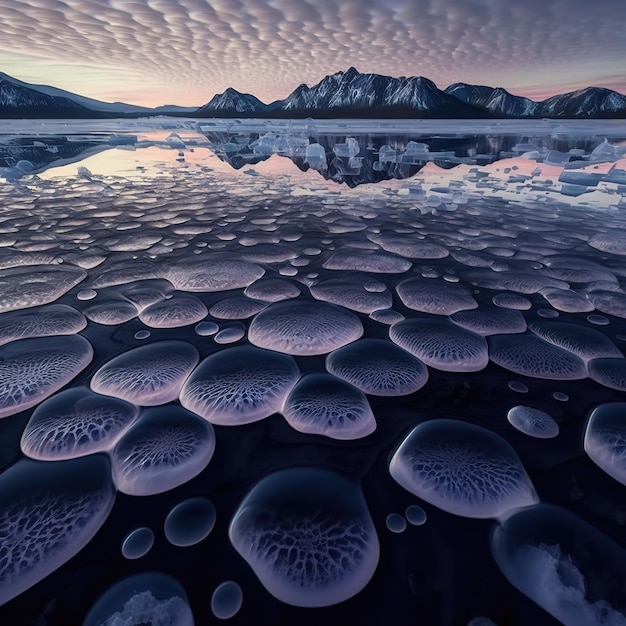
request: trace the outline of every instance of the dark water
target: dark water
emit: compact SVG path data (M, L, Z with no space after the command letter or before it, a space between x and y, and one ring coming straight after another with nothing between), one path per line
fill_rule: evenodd
M231 122L195 128L191 122L138 121L134 126L13 128L0 143L0 390L2 445L0 449L0 624L190 624L211 624L231 615L232 624L332 624L525 625L626 623L624 506L626 419L626 199L625 129L615 125L535 126L411 128L296 122L282 128Z

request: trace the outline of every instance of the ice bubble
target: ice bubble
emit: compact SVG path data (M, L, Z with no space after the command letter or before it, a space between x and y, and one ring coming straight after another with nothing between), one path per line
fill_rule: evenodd
M428 380L428 371L425 365L406 351L384 340L362 339L337 350L328 355L326 359L326 368L332 374L348 382L367 394L383 396L398 396L410 394L422 388Z
M125 298L129 301L141 312L153 305L169 298L174 291L174 287L166 279L146 279L132 282L122 287L119 292Z
M227 328L222 329L215 335L214 340L217 344L225 345L235 343L239 341L244 338L245 334L245 327L241 326L231 326Z
M229 619L235 616L241 608L243 601L243 593L240 586L235 581L227 581L220 584L214 591L211 598L211 608L213 615L219 619Z
M50 337L20 340L3 347L0 362L0 418L18 413L39 403L66 385L90 363L93 357L93 350L89 342L80 335L72 335L64 337Z
M126 300L119 298L111 298L100 301L94 301L94 303L83 310L84 315L91 321L99 324L106 325L115 326L123 324L137 317L138 311L132 303Z
M47 463L29 460L20 460L0 475L0 535L3 539L0 554L0 606L40 581L72 558L92 539L105 521L113 506L115 491L111 483L109 462L102 454L76 460Z
M626 359L622 358L597 358L588 362L589 376L595 381L604 386L621 391L626 391Z
M168 541L175 546L186 547L194 545L205 539L213 529L216 519L216 510L214 504L205 497L194 497L179 503L168 513L164 525L164 532Z
M342 308L328 303L298 300L272 304L256 316L251 322L248 335L250 342L259 347L294 355L305 356L324 354L358 339L363 333L363 327L358 317Z
M406 519L410 524L415 526L419 526L423 525L427 521L427 517L426 513L422 507L418 505L409 505L405 511L405 515Z
M447 248L436 243L427 241L397 236L386 236L380 236L372 237L372 240L379 244L383 250L405 257L412 259L441 259L447 257L449 253Z
M588 297L598 311L624 319L626 316L626 294L613 291L594 291L588 294ZM588 316L588 320L592 316ZM598 323L596 320L594 323Z
M598 250L612 254L623 256L626 255L626 234L623 232L608 232L606 233L597 233L590 237L588 242L590 246Z
M506 441L494 433L476 425L448 419L437 419L421 423L412 430L394 454L389 467L390 474L400 485L415 495L445 511L460 516L474 518L499 518L514 509L537 504L538 497L528 476L515 452Z
M508 382L508 387L513 391L519 393L527 393L530 391L529 390L528 386L520 381L516 381L514 380Z
M408 308L422 312L441 315L450 315L458 311L477 308L478 304L467 289L459 285L433 279L411 278L398 283L396 290L402 301Z
M301 292L297 286L287 280L272 278L263 278L249 285L244 291L245 295L250 298L267 302L277 302L283 300L295 298L299 296Z
M83 315L70 306L54 304L23 311L18 311L0 315L0 346L19 339L49 336L66 335L73 335L86 328L87 322Z
M468 622L467 626L496 626L498 625L489 618L480 616L472 619Z
M57 265L53 266L35 265L36 266L0 269L0 313L14 310L23 309L50 303L55 301L87 277L87 272L80 268L67 265Z
M150 337L151 336L151 332L147 330L142 330L138 331L134 334L134 338L138 340L144 340Z
M174 579L161 573L151 572L134 575L117 583L101 596L89 612L82 626L194 626L194 619L183 587Z
M558 425L550 415L538 409L531 407L522 405L518 405L509 410L507 416L508 421L518 430L530 436L543 439L556 437L559 433L559 429Z
M323 435L334 439L347 440L362 438L372 433L376 428L376 422L366 397L355 387L341 380L327 374L312 374L304 377L297 383L285 401L282 411L285 418L294 429L306 433Z
M24 453L32 458L44 461L51 461L74 458L111 449L140 413L138 407L119 399L100 395L83 388L75 388L63 391L42 402L34 411L25 429L21 439L21 448Z
M176 399L184 382L198 362L199 354L193 345L180 341L160 341L130 350L114 358L99 369L91 380L91 389L97 393L117 397L142 406L153 406L166 403Z
M553 319L559 317L559 312L552 309L548 309L542 308L537 310L537 314L539 317Z
M140 527L130 532L125 538L122 543L121 550L122 554L126 559L133 560L138 559L146 555L150 550L154 543L154 533L149 527Z
M505 293L507 292L497 294L492 297L492 301L495 305L505 309L520 310L530 310L533 304L525 297L515 293Z
M593 462L621 484L626 485L626 402L614 402L602 404L594 409L589 416L584 437L584 449Z
M167 274L168 279L177 290L193 292L218 292L247 287L264 275L265 271L259 266L247 261L208 257L206 260L182 261L170 268Z
M186 382L180 393L180 401L183 406L215 424L226 425L237 425L257 421L278 412L289 392L296 383L300 375L299 369L292 357L248 346L240 346L226 349L215 353L203 360Z
M144 309L139 315L139 319L147 326L153 328L178 328L196 323L203 319L207 315L208 311L203 302L194 296L190 295L176 295L172 297L153 304Z
M575 354L585 361L603 357L623 358L621 351L601 332L581 325L564 322L549 322L535 322L528 325L531 331L545 341L564 349Z
M401 321L405 319L404 315L396 311L389 309L379 309L381 310L376 310L369 314L370 319L387 325L391 325L397 322Z
M392 341L428 365L441 370L455 372L469 372L482 370L488 364L487 341L479 335L462 329L446 320L423 318L411 318L395 324L390 327L389 334Z
M392 295L383 283L383 291L374 291L367 289L367 285L371 283L371 279L365 276L352 275L340 278L332 279L317 283L310 287L311 295L318 300L339 305L351 310L368 314L376 310L389 308L392 304Z
M609 325L610 321L604 316L595 314L587 316L587 321L592 324L600 326L604 326Z
M626 597L623 590L623 582L626 578L626 551L618 544L570 512L555 506L541 504L515 513L494 530L490 549L498 567L513 586L566 626L626 626Z
M204 469L212 458L215 447L215 434L210 424L178 406L175 405L155 408L145 409L136 423L120 440L111 453L113 479L120 492L135 496L147 496L164 492L183 484L192 479Z
M234 296L222 300L218 302L210 308L209 312L211 316L218 319L235 320L242 320L247 319L255 315L266 307L267 303L262 301L256 300L243 296Z
M412 267L412 263L404 258L390 254L373 250L361 250L345 248L333 253L322 265L323 269L350 271L358 271L376 273L403 273L407 271Z
M281 601L291 605L306 607L330 606L351 598L363 589L373 576L378 563L380 550L377 535L359 485L346 477L335 472L316 468L293 468L279 471L262 479L243 500L230 525L229 536L234 547L247 562L268 592Z
M587 374L585 363L577 355L544 341L533 335L527 333L519 335L498 335L490 338L490 359L499 366L518 374L536 378L555 380L576 380L586 378Z
M80 291L79 291L77 295L77 299L83 301L87 301L92 299L96 297L97 296L97 292L95 290L91 289L84 289Z
M487 336L497 334L511 334L525 332L527 328L526 320L520 312L516 310L498 309L479 309L477 310L456 312L449 317L454 323L466 329L483 336Z
M395 534L403 533L406 529L407 525L405 519L400 515L396 513L390 513L386 518L386 526L389 531Z
M568 290L552 289L546 289L542 291L542 295L550 305L559 311L564 312L588 312L594 310L594 305L585 297L575 292Z
M196 335L203 336L210 336L214 335L219 331L219 327L216 323L208 321L199 323L195 328Z
M565 402L569 400L569 396L562 392L560 392L556 391L558 392L553 392L552 397L556 400L561 402Z

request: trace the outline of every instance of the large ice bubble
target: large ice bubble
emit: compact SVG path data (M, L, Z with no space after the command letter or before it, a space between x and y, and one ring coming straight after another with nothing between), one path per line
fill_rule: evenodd
M486 341L482 336L463 329L445 320L426 318L411 318L392 325L388 333L392 341L428 365L444 371L459 372L468 372L479 371L486 367L489 360Z
M250 298L267 302L277 302L283 300L295 298L299 296L301 291L297 286L287 280L275 278L262 278L256 281L246 288L244 294Z
M335 349L343 346L361 337L363 333L363 327L358 317L342 308L328 303L311 301L296 300L273 304L258 314L251 322L248 334L249 341L256 346L293 355L305 356L325 354Z
M80 335L38 338L21 340L3 347L0 362L0 418L18 413L39 403L66 385L90 363L93 357L93 350L90 343Z
M242 346L222 350L206 358L187 380L180 393L180 401L183 406L213 423L223 425L236 425L250 423L267 417L281 410L283 403L289 392L296 383L300 375L298 367L293 357L249 346Z
M626 486L626 402L603 403L591 412L587 424L584 437L584 449L593 462L613 478L622 484Z
M445 511L460 516L474 518L499 518L518 508L536 504L539 500L532 484L515 451L505 440L491 431L475 425L448 419L435 419L420 424L411 431L393 455L389 468L391 476L403 487L415 495Z
M84 626L194 626L194 619L183 587L174 579L162 573L149 572L135 575L118 582L102 595L91 609L82 625Z
M213 456L215 445L215 436L212 426L207 422L178 406L177 405L145 409L131 429L123 436L110 454L112 462L113 477L118 490L129 495L144 496L162 493L185 483L193 478L205 468Z
M478 308L478 304L467 289L460 285L434 279L417 277L407 279L397 285L396 290L403 303L410 309L422 312L441 315L451 315L459 311Z
M378 281L373 281L368 276L352 275L326 280L315 284L310 287L311 295L318 300L338 305L359 312L369 314L376 310L387 309L392 306L392 296L385 284ZM375 286L377 290L372 290L370 286Z
M348 382L367 394L382 396L399 396L411 394L422 388L428 380L428 369L422 362L404 350L385 340L371 339L362 339L334 351L326 357L326 368L332 374Z
M626 551L618 544L587 523L568 511L552 505L542 504L515 513L498 526L493 533L491 545L492 554L499 568L511 584L566 626L626 626L626 599L623 583L626 578Z
M194 346L185 342L172 340L157 342L132 349L114 358L99 369L91 380L91 389L97 393L113 396L141 406L153 406L166 403L176 399L184 382L198 362L199 354Z
M588 362L589 377L606 387L620 391L626 391L626 359L622 358L597 358Z
M498 334L512 334L525 332L527 328L526 320L522 314L516 310L510 310L503 308L496 309L479 309L468 311L461 311L453 314L449 317L454 323L466 329L483 336L488 336Z
M47 463L22 459L0 475L0 606L37 583L77 554L94 536L106 520L113 506L115 491L111 482L109 461L102 454L76 460Z
M150 305L139 314L139 319L147 326L153 328L177 328L197 323L206 317L208 313L207 308L204 303L195 296L182 294L160 301Z
M302 378L291 391L284 404L282 411L285 418L294 429L304 433L324 435L333 439L348 440L362 438L372 433L376 428L376 421L366 397L360 390L344 381L327 374L311 374Z
M351 248L346 248L335 251L323 264L323 268L331 270L354 271L377 273L388 273L393 274L406 272L412 267L412 263L404 258L387 253L374 250L362 250Z
M84 388L80 387L63 391L42 402L34 411L25 429L21 439L21 448L24 453L32 458L44 461L52 461L75 458L111 449L139 415L139 408L134 405L120 399L96 394Z
M244 296L233 296L219 301L211 307L209 311L210 315L217 319L232 320L243 320L254 316L266 307L267 303L259 300L255 300Z
M314 468L294 468L279 471L264 478L253 488L240 505L230 525L229 536L234 547L249 564L266 590L276 598L288 604L304 607L321 607L336 604L352 597L361 591L372 578L379 560L379 544L375 529L359 485L351 479L332 471Z
M207 259L181 261L169 268L166 277L177 290L192 292L218 292L247 287L264 275L265 270L256 264L247 261L208 257Z

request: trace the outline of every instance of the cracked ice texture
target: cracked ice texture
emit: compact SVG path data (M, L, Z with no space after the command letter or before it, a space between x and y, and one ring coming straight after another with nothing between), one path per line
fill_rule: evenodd
M390 474L400 485L415 495L445 511L460 516L474 518L499 518L511 510L535 504L539 501L531 481L515 452L505 440L484 428L458 421L445 419L436 419L417 425L404 440L393 456L389 468Z
M230 525L229 536L234 547L252 568L262 585L275 597L288 604L305 607L329 606L351 598L365 587L373 575L379 561L379 544L375 529L358 484L336 472L314 468L293 468L274 473L264 478L253 488L240 505Z
M28 460L19 461L0 476L0 588L0 605L5 603L37 583L69 560L89 542L105 521L113 505L115 492L111 483L109 462L103 455L76 460L47 463Z
M243 346L222 350L206 358L187 380L180 393L180 401L183 406L213 423L223 425L237 425L257 421L280 411L287 395L298 380L300 373L295 361L292 357L249 346Z
M84 388L76 388L62 391L40 404L33 413L21 438L21 448L24 453L32 458L44 461L52 461L75 458L112 448L140 413L138 407L117 398L96 394Z
M325 354L357 339L363 335L363 327L358 317L352 313L334 305L322 302L304 301L288 301L273 304L258 314L251 322L248 335L251 343L257 346L293 355L305 356Z
M62 337L49 337L20 340L2 348L2 358L0 362L0 418L18 413L37 404L60 389L69 382L90 363L93 357L93 350L89 342L80 335Z
M167 406L144 410L139 419L120 440L111 453L113 477L118 490L129 495L146 496L164 492L183 484L192 479L204 469L212 458L215 447L215 437L212 425L178 406Z
M101 367L94 375L91 381L91 389L97 393L113 396L141 406L153 406L166 403L177 398L184 382L198 362L199 356L195 346L181 341L161 341L127 351L116 357Z

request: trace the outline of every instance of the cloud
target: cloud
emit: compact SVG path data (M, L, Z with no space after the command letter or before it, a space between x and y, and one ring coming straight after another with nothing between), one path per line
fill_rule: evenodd
M623 6L613 0L595 0L591 8L587 0L526 0L518 4L507 0L0 0L3 28L0 44L1 69L10 74L11 64L4 59L31 57L30 72L34 71L33 56L65 68L77 63L94 65L101 76L110 75L100 86L99 97L108 89L120 96L121 85L113 83L120 72L128 72L135 82L126 99L136 101L144 83L153 92L160 84L164 99L199 104L229 86L252 93L267 101L284 96L302 81L312 85L327 74L354 65L360 70L395 75L426 75L441 87L458 80L502 85L514 91L521 86L558 91L559 72L567 69L569 85L579 66L586 68L580 79L594 83L626 88L621 69L626 52L626 32L623 28ZM94 85L87 84L82 93L93 95ZM60 69L48 76L63 77Z

